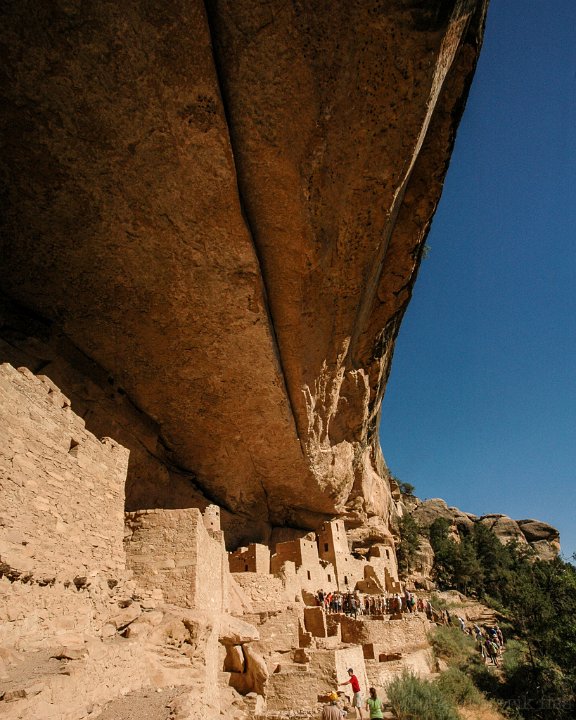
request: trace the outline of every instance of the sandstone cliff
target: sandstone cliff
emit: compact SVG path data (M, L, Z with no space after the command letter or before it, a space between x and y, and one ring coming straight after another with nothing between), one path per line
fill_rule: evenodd
M113 437L131 449L127 494L127 509L221 505L229 542L269 539L275 527L311 528L338 512L389 519L394 507L378 442L380 407L399 325L408 302L480 46L486 0L285 3L254 0L177 0L90 4L55 0L1 4L0 43L2 48L1 269L3 339L1 358L49 376L69 395L93 432Z

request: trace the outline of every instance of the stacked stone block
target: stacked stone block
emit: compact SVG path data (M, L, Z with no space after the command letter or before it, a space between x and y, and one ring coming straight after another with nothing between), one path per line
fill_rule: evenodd
M144 588L161 588L168 603L216 614L226 610L226 579L228 571L222 533L218 530L207 530L204 519L198 508L172 510L157 509L126 513L127 534L126 539L127 566L133 571L135 580Z
M99 440L85 429L84 421L72 412L69 401L47 377L33 375L27 368L16 369L4 363L0 368L0 561L3 574L16 578L27 576L44 581L63 580L98 572L118 575L125 567L123 544L124 488L129 452L109 438Z
M262 574L270 574L270 551L268 547L261 544L253 543L246 547L242 547L234 552L229 554L229 563L230 571L234 573L250 572Z

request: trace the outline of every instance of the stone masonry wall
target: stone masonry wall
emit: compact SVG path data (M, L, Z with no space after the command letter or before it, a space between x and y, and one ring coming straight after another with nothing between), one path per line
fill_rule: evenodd
M318 552L317 540L305 537L277 544L275 553L271 559L271 572L275 575L280 573L287 562L293 562L295 566L297 581L301 589L310 593L315 593L319 588L330 589L336 588L336 574L334 568L327 562L321 564Z
M127 532L126 543L127 566L134 571L134 578L144 589L161 588L167 602L213 614L225 611L225 581L228 571L228 564L221 531L207 531L201 512L196 508L174 510L148 510L126 513Z
M249 572L264 574L270 573L270 551L267 546L260 544L252 543L247 548L243 547L228 555L230 571L234 573Z
M369 561L370 563L379 574L384 575L384 568L388 571L390 578L393 582L398 580L398 571L396 555L394 548L383 544L380 544L372 546ZM395 592L397 590L389 590Z
M249 598L255 611L274 610L285 607L288 602L294 599L294 595L290 595L281 579L272 575L244 571L233 574L234 579L243 590Z
M123 544L124 487L129 452L108 437L100 441L85 429L83 420L73 413L69 401L48 378L33 375L26 367L18 370L4 363L0 368L0 568L5 574L30 575L36 578L69 579L95 571L117 573L125 568Z
M56 642L65 644L71 636L77 637L79 633L89 633L95 630L94 605L87 593L78 591L72 582L66 588L63 583L56 583L52 586L41 586L35 583L11 582L6 576L0 579L0 647L27 650L53 646Z
M341 624L342 642L347 643L375 644L385 653L405 652L429 647L428 634L432 626L422 614L409 614L398 620L379 620L373 619L367 620L342 617Z

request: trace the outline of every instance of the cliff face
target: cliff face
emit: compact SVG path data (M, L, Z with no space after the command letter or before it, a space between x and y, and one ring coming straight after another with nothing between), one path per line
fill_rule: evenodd
M0 40L3 58L1 240L0 279L4 296L2 359L23 364L52 378L70 395L95 433L111 435L131 449L127 508L201 506L211 499L223 507L223 525L231 542L269 539L273 527L311 528L335 512L389 518L393 505L378 441L379 413L397 332L414 283L427 229L439 198L455 131L478 55L486 0L288 3L253 0L178 0L87 4L54 0L4 4L0 11Z

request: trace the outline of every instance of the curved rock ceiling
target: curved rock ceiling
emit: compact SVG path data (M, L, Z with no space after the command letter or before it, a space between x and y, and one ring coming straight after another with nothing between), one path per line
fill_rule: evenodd
M344 512L390 518L390 491L378 441L379 415L395 339L415 278L429 224L437 204L454 138L479 51L486 7L484 0L423 2L418 0L359 1L165 0L88 3L70 0L20 1L1 4L2 96L1 286L5 301L3 353L54 377L83 411L87 423L127 444L133 451L127 507L182 506L207 498L222 504L231 540L267 538L273 526L313 527L324 517Z

